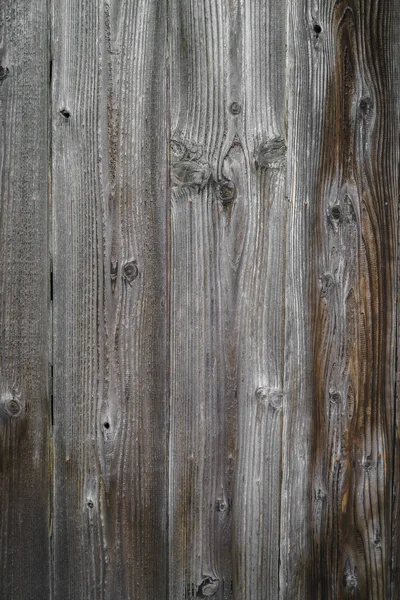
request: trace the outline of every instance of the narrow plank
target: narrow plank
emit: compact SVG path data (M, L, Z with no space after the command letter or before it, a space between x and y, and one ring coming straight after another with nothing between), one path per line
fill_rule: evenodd
M169 286L170 306L170 371L169 528L169 598L186 599L211 596L219 600L232 598L232 583L230 526L231 518L229 492L226 481L224 376L222 362L223 343L221 339L223 328L218 282L217 240L215 231L217 182L226 125L228 101L226 87L229 36L228 1L214 2L199 0L171 0L169 4L170 106L170 181L171 185ZM229 468L234 469L234 455Z
M394 444L393 449L394 453L392 503L392 530L391 563L391 598L394 600L400 588L400 466L400 417L399 394L399 325L400 321L399 284L400 249L398 238L397 249L397 264L396 283L397 287L395 300L396 320L396 367L394 419ZM396 120L393 116L394 127L398 130L400 123L400 62L398 58L400 54L400 39L398 35L400 14L396 10L387 26L387 35L388 42L385 46L386 63L390 69L389 90L393 95L392 99L397 109Z
M305 1L291 6L289 22L289 197L291 204L288 232L288 276L286 376L290 414L284 424L285 440L284 460L287 467L284 477L283 512L286 516L282 548L282 591L285 598L388 598L390 585L391 520L391 493L393 478L393 415L395 359L395 319L398 185L397 181L398 135L387 33L395 10L384 2L343 1L310 5Z
M29 600L50 598L50 501L51 481L50 442L51 412L49 377L50 354L48 344L49 306L48 213L48 120L47 116L48 78L47 1L41 0L22 0L17 3L5 0L0 6L0 320L0 597L9 600Z
M238 4L240 14L236 30L240 28L242 45L237 70L246 74L235 87L236 78L231 76L231 87L239 91L236 99L243 107L240 115L231 122L230 132L233 143L225 158L223 175L236 184L237 195L226 225L228 241L226 251L232 262L235 322L237 410L237 460L233 503L235 579L235 598L249 598L256 600L279 598L280 525L281 493L282 419L286 406L283 376L285 304L286 186L285 93L286 75L286 2L247 0ZM232 49L238 43L235 30L231 37ZM226 322L227 331L232 326Z
M165 5L153 0L98 2L83 0L53 1L53 142L54 256L54 350L55 362L54 399L55 462L54 593L56 598L127 600L166 597L167 524L166 505L167 406L165 400L165 296L166 150Z
M232 2L215 6L195 0L189 3L171 2L170 20L171 104L171 206L170 319L171 339L170 528L170 597L264 598L278 595L281 443L281 412L283 401L283 304L285 229L285 161L284 116L285 56L285 5L275 8L273 4ZM242 82L242 69L248 77Z

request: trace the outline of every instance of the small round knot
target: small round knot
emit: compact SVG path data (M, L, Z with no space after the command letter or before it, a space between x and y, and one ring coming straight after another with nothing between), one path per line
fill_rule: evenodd
M317 36L321 34L322 30L322 28L319 23L314 23L313 28L314 31Z
M90 510L94 508L94 504L92 500L90 500L87 502L87 506L89 510Z
M227 504L224 500L220 499L218 499L216 503L216 511L219 512L225 512L227 509Z
M226 206L231 203L232 203L235 198L236 194L236 187L234 183L230 180L226 180L217 183L216 188L216 192L217 196L223 205Z
M20 415L22 408L20 403L19 400L14 397L6 401L5 407L6 411L10 417L17 417Z
M209 577L204 580L199 587L198 595L201 597L210 597L215 595L219 588L219 580L215 579Z
M238 102L234 101L235 102L232 102L230 106L230 110L231 114L236 115L240 114L242 109L240 104Z
M266 402L268 398L268 389L265 387L261 386L257 388L255 392L255 395L258 401L262 402Z
M133 280L137 278L139 272L137 266L136 261L130 261L124 265L123 272L123 277L130 286L133 281Z

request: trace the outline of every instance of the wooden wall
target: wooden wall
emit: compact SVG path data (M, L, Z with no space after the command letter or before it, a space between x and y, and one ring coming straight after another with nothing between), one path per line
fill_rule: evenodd
M398 265L400 0L1 0L0 9L0 600L277 600L396 600L400 593L400 416L398 405Z

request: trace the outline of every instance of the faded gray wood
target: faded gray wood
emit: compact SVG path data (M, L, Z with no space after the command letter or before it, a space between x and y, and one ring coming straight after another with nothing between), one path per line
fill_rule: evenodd
M228 2L206 3L201 0L172 0L169 5L170 101L170 179L171 183L169 288L170 370L169 519L169 598L191 598L210 596L220 599L232 597L232 581L229 497L225 485L225 470L230 467L224 441L225 402L221 359L223 327L217 293L219 275L216 262L217 250L214 226L215 210L214 195L226 120L227 93L224 78L229 60L223 45L229 40L224 27Z
M75 598L121 600L165 597L167 570L166 467L167 429L165 329L166 233L166 140L165 5L154 0L99 2L73 0L53 1L52 24L53 175L54 329L54 428L55 452L54 525L54 597L61 600Z
M275 7L273 2L222 3L210 8L199 0L177 1L170 3L171 109L171 180L172 184L170 284L171 396L170 463L170 597L262 598L278 596L280 513L281 425L283 398L283 302L285 242L285 147L284 133L285 41L285 4Z
M396 2L365 0L217 0L98 0L55 0L51 3L4 0L0 7L0 598L24 600L185 600L211 597L220 600L396 599L398 595L400 521L398 371L398 318L399 10ZM53 298L50 304L50 248L53 267Z
M50 437L51 415L49 380L48 320L49 316L48 192L47 93L48 84L47 3L42 0L4 0L0 5L0 597L5 600L33 600L49 597L50 568L50 500L51 482Z

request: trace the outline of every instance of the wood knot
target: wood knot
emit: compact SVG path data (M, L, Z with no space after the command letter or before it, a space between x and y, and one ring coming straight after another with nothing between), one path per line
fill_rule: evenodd
M92 500L88 500L87 503L87 507L90 511L91 510L94 508L94 504Z
M209 577L205 579L200 585L198 591L198 595L202 598L211 597L215 595L219 588L219 580Z
M369 97L362 97L360 101L359 106L360 112L363 117L366 117L372 112L373 108L373 102L371 98Z
M371 471L374 465L373 460L372 462L371 456L367 456L364 460L362 464L363 467L366 472L367 472Z
M353 591L358 588L357 567L355 565L353 570L351 567L350 559L347 557L345 565L343 579L343 584L346 589Z
M329 391L329 399L331 404L336 405L340 404L341 400L341 393L338 391L336 391L331 388Z
M233 202L236 196L236 187L232 180L224 180L216 183L216 194L218 198L224 206L226 206Z
M319 277L321 287L321 291L320 292L321 298L326 298L330 292L334 285L334 279L331 273L325 273Z
M240 114L242 109L240 104L237 102L232 102L230 106L230 110L231 114L236 115Z
M171 182L173 187L185 187L203 189L209 181L211 174L211 170L208 163L200 160L203 150L201 146L187 140L178 138L171 139L170 145L171 155L170 154L171 168Z
M282 409L284 395L285 395L283 391L276 389L269 389L263 386L261 386L256 389L255 395L258 403L264 406L270 406L274 410L278 411Z
M12 418L16 418L20 416L22 412L22 405L20 399L20 394L15 391L6 393L2 398L2 403L4 407L4 410L7 415Z
M322 29L321 25L315 22L313 25L313 30L317 38L321 34L322 30Z
M224 501L224 499L217 499L215 507L217 512L226 512L228 508L228 506L227 502Z
M332 230L336 233L341 225L346 223L348 224L355 221L356 217L352 201L348 194L346 194L342 202L336 202L332 205L328 207L327 212L327 218L328 224Z
M0 84L7 78L9 74L9 69L6 67L5 69L4 67L0 65Z
M257 167L264 168L280 168L286 163L286 145L283 138L277 137L261 144L255 152L255 162Z
M123 277L126 282L131 286L132 282L137 278L139 272L138 269L136 261L129 261L124 265L123 272Z

